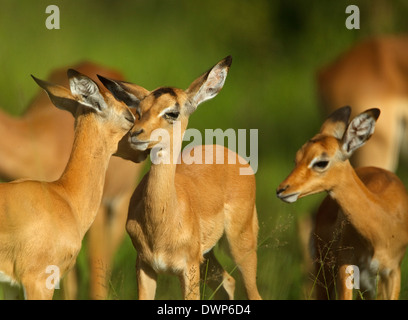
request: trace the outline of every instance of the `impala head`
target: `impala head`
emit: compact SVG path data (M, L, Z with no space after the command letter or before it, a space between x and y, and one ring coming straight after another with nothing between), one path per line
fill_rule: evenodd
M137 120L129 135L129 142L134 149L142 151L150 150L160 141L157 139L153 139L155 130L164 130L168 132L169 137L173 137L173 130L176 123L181 125L181 134L183 134L187 126L189 117L197 108L203 102L216 96L223 86L232 60L230 56L218 63L208 71L192 82L188 89L184 90L171 87L161 87L155 90L150 91L134 84L108 79L98 76L100 80L112 93L117 99L126 103L129 107L134 108L134 112L137 116Z
M277 189L277 196L282 200L286 202L294 202L299 198L324 191L330 191L339 181L345 166L350 165L348 160L355 150L362 146L371 136L374 131L375 123L378 118L380 113L380 109L371 109L364 112L357 116L348 124L351 110L350 107L344 107L333 112L323 124L319 133L303 145L296 155L295 162L295 167L286 179L281 183Z
M39 86L44 89L55 106L61 109L71 112L76 120L82 114L93 114L105 132L118 139L111 139L116 141L112 147L116 150L118 141L131 129L134 124L135 117L125 103L116 100L109 92L101 91L97 84L93 80L82 74L70 68L67 72L69 80L70 90L62 86L53 84L36 78L32 76Z

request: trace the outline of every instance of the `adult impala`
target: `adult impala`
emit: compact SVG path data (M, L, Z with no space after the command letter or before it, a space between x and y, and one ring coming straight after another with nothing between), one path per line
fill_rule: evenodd
M24 113L19 117L13 117L0 110L0 177L7 180L26 178L45 181L54 181L60 177L69 159L74 139L74 118L66 111L56 108L50 100L44 90L40 90ZM95 299L107 298L109 277L113 256L121 242L125 233L125 226L129 200L135 188L142 167L117 157L111 157L106 175L103 197L99 212L86 237L88 247L87 258L89 263L90 285L90 298ZM83 62L72 67L77 71L88 76L96 82L100 83L96 74L123 80L123 76L117 71L89 62ZM75 273L71 272L64 279L63 289L65 298L71 299L76 297L76 284ZM53 83L64 86L69 85L66 73L67 68L61 68L53 71L47 80Z
M363 41L344 53L332 63L319 70L317 81L320 101L327 115L343 105L353 105L354 116L366 109L381 106L381 119L376 126L376 133L363 149L358 150L351 161L356 167L372 165L393 171L397 169L400 152L407 157L408 153L408 71L408 36L384 36Z
M23 285L26 299L49 299L53 297L54 289L48 282L50 266L57 269L61 277L74 265L81 246L82 239L95 218L102 199L105 177L111 155L117 150L118 143L134 124L134 116L124 103L116 101L109 92L101 92L95 82L71 68L68 72L71 92L64 87L33 78L47 93L56 106L72 113L76 120L75 135L71 154L67 166L59 179L53 182L42 182L34 180L18 180L13 182L0 184L0 274L3 281Z
M359 268L361 294L366 298L397 299L399 295L401 278L400 267L408 242L408 195L404 186L395 174L387 170L375 167L362 167L355 170L350 164L349 159L353 152L364 144L374 132L375 123L380 113L379 109L370 109L360 114L348 123L351 110L348 106L335 111L324 123L319 133L307 142L296 154L295 167L288 177L277 188L277 196L284 201L293 202L302 197L312 194L325 191L329 194L322 203L317 214L313 236L315 245L316 273L320 285L317 290L317 298L334 298L337 287L339 299L352 299L352 286L346 282L351 275L346 272L348 267L353 264ZM375 284L378 275L378 285Z
M184 152L182 157L199 152L208 159L214 160L212 164L194 164L188 165L183 161L178 166L174 160L180 155L182 135L172 135L178 126L184 134L190 116L201 103L216 96L223 86L231 63L231 57L227 57L194 81L187 90L165 87L159 88L151 92L137 85L100 78L106 87L119 99L136 108L139 117L130 133L130 142L134 149L142 151L156 149L158 157L170 159L170 163L152 161L151 167L133 194L130 204L126 228L138 253L136 265L139 295L139 299L155 299L157 273L170 272L179 276L182 286L184 299L200 299L200 264L206 255L217 268L218 278L222 281L229 298L233 298L235 285L232 277L224 271L214 257L212 250L225 231L232 255L242 274L248 297L252 299L260 299L256 283L258 223L255 202L255 175L240 175L240 169L249 167L247 163L235 153L221 146L200 146ZM158 128L168 134L169 140L162 139L160 147L153 137ZM215 164L215 156L220 153L226 159L236 159L235 164Z

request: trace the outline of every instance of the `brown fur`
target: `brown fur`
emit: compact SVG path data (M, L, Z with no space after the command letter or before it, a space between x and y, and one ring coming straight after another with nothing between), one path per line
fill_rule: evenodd
M361 146L371 135L370 131L364 132L367 123L357 121L350 124L344 135L336 138L332 133L346 130L343 122L336 129L333 125L333 118L329 117L322 127L321 132L303 146L297 153L295 170L278 186L277 196L284 200L295 194L300 198L315 193L326 191L330 194L321 204L315 222L315 229L312 236L314 241L315 276L318 280L317 299L329 298L352 299L352 290L345 285L348 275L345 271L348 265L355 265L359 267L361 278L361 291L365 298L397 299L400 291L400 267L408 242L408 195L404 186L397 176L391 172L380 168L364 167L354 170L347 158L352 154L344 146L356 137ZM360 119L370 119L374 124L379 112L365 111ZM326 168L311 165L318 162L314 159L329 161ZM378 273L379 277L378 293L376 291L375 278ZM345 107L335 112L346 112ZM358 136L352 132L357 127Z
M131 200L126 228L138 253L136 266L138 281L139 299L155 299L157 272L170 272L179 276L182 286L184 299L199 299L200 264L205 256L211 260L210 265L216 266L221 276L217 276L230 298L234 298L234 279L218 264L211 250L225 232L234 259L242 273L249 299L260 299L256 284L256 275L257 259L256 255L258 224L255 203L255 175L239 175L239 168L249 166L241 159L243 164L199 164L174 163L164 164L152 163L150 170L136 189ZM196 109L198 104L208 99L207 92L218 92L222 86L231 61L227 58L193 82L186 91L175 88L160 88L152 92L137 86L119 83L118 86L107 83L113 92L120 87L139 98L138 111L141 116L130 133L130 138L135 148L141 148L140 144L146 142L147 151L157 146L155 142L149 140L154 129L161 128L170 134L170 140L159 153L170 155L170 159L177 158L181 149L181 137L173 138L175 123L164 115L159 117L163 110L172 106L180 113L177 120L180 126L181 134L185 132L190 114ZM211 157L215 156L214 150L224 153L226 162L230 153L238 160L238 155L220 146L209 146ZM203 145L194 148L191 152L205 152ZM115 95L119 99L123 93L120 89Z
M0 111L0 165L0 176L9 180L27 178L36 180L53 181L60 177L69 159L74 139L74 119L69 113L54 106L42 89L35 97L25 112L20 118L12 117ZM106 298L110 270L113 256L122 240L125 232L124 225L126 220L128 204L142 167L117 157L111 157L106 174L102 200L99 212L86 238L89 248L87 252L90 266L90 298L95 299ZM78 71L87 75L99 84L96 74L100 74L117 79L123 79L122 75L116 71L88 62L83 62L73 67ZM76 297L76 284L75 275L72 271L64 280L63 286L65 297L71 299ZM53 71L47 80L58 85L68 86L66 74L67 67Z
M59 268L61 277L74 265L81 246L82 239L95 218L102 199L105 177L110 157L116 150L119 141L131 127L133 123L125 118L133 118L128 108L122 103L117 102L110 94L104 93L101 97L109 107L102 111L102 116L94 111L85 111L81 104L82 98L73 95L65 88L36 80L51 96L64 98L65 102L58 108L66 108L76 115L75 137L69 161L61 177L53 182L43 182L32 180L20 180L8 183L0 184L0 236L0 270L13 281L23 285L27 299L52 299L54 290L46 287L46 280L50 275L46 273L46 268L51 265Z

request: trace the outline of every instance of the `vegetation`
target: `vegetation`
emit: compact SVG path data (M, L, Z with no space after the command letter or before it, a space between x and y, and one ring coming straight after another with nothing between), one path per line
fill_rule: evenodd
M124 73L128 80L150 89L165 85L185 88L195 78L225 56L232 54L233 62L225 87L216 98L202 106L190 119L189 127L200 129L258 129L257 205L260 222L258 276L259 290L264 299L309 299L314 279L308 272L300 235L304 227L303 221L310 215L324 195L311 196L289 205L276 198L275 189L291 170L296 150L319 129L324 117L317 103L315 88L315 74L318 68L331 61L340 53L357 41L374 35L405 32L408 28L407 2L402 0L351 1L218 0L196 1L187 0L161 1L157 0L113 1L106 0L68 1L56 0L52 2L60 8L60 30L48 30L44 23L48 15L44 11L51 2L42 0L1 0L0 21L0 91L0 107L17 116L23 112L38 88L29 75L45 78L52 69L76 63L85 59L116 68ZM137 299L135 271L136 253L127 237L117 253L110 283L110 299ZM161 274L158 283L157 299L180 299L181 292L177 278ZM239 273L231 260L220 246L215 250L221 261L237 280L236 298L246 299ZM88 297L88 271L86 265L86 246L78 259L81 300ZM345 26L346 8L350 3L360 7L360 30L348 30ZM408 298L408 265L404 262L401 295L401 299ZM397 173L408 187L408 166L402 162ZM212 293L203 289L204 298L209 298Z

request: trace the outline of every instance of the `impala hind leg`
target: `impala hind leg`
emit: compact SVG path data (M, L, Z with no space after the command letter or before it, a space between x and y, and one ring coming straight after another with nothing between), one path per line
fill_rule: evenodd
M376 298L379 299L394 300L398 300L400 291L401 283L401 274L400 269L396 269L398 270L393 270L386 276L382 276L380 282L378 293Z
M141 260L138 255L136 266L137 279L138 291L138 296L139 300L154 300L156 291L157 281L157 275L155 271L146 263Z
M182 286L183 296L185 300L200 300L200 265L198 260L197 262L189 264L179 277Z
M22 279L22 282L24 289L25 298L28 300L52 300L54 292L54 288L47 288L47 282L46 278L40 280L34 276L32 277L27 276L25 279Z
M251 220L247 221L236 221L240 219L235 219L229 222L231 224L229 228L226 228L226 234L232 256L238 267L242 275L248 298L251 300L260 300L262 299L258 291L256 282L257 266L257 247L258 221L255 207L251 216Z
M223 268L215 256L213 250L212 250L204 255L205 260L200 269L201 275L201 279L203 279L213 291L216 299L223 300L227 299L232 300L234 299L235 281L233 277L227 272Z

